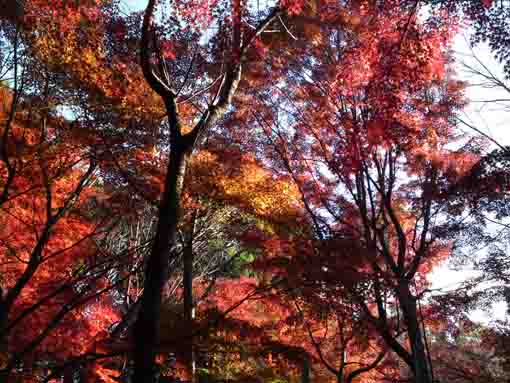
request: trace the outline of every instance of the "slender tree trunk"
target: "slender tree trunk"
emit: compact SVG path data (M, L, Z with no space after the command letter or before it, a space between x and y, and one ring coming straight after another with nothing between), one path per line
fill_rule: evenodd
M14 22L21 22L24 14L24 0L0 0L0 19L4 18Z
M6 334L4 334L4 328L7 326L8 312L7 308L4 303L3 296L3 290L0 286L0 352L4 352L4 347L6 348L5 342Z
M413 360L415 369L414 374L416 383L432 383L431 375L424 343L423 336L418 319L418 313L416 299L410 291L408 283L401 283L398 292L398 296L403 315L407 328L408 335L411 346Z
M183 291L184 299L184 312L187 332L188 332L186 340L186 362L188 373L188 377L191 382L195 382L195 375L196 369L195 362L195 358L193 346L193 322L195 318L195 314L193 296L193 251L192 247L193 241L193 226L187 236L183 254L183 281L184 293Z
M63 383L74 383L74 371L76 367L77 366L72 366L70 367L65 369L63 379Z
M310 383L310 370L309 359L307 355L305 355L304 359L303 357L302 372L301 379L301 383Z
M149 258L146 267L144 289L141 299L141 307L138 318L134 326L134 354L135 370L133 378L133 383L153 383L154 369L154 361L159 340L160 320L160 312L163 288L167 278L170 252L171 247L175 244L176 231L179 218L180 200L187 159L187 153L174 141L175 145L172 145L165 183L165 187L159 210L156 233Z
M3 302L0 302L0 332L7 324L8 315L7 310ZM6 335L0 335L0 353L7 355L8 344L7 343ZM7 382L8 380L10 371L5 370L4 368L0 369L0 382Z

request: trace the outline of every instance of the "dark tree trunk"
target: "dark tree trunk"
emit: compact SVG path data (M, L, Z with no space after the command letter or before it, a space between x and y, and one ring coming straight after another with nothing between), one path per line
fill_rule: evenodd
M310 383L310 369L309 360L308 356L305 356L303 360L302 368L301 383Z
M24 0L0 0L0 19L3 18L13 21L18 22L22 20L24 13Z
M183 253L183 287L184 302L183 306L186 324L187 333L186 344L186 361L188 372L190 382L195 382L195 358L193 346L193 323L195 315L194 314L193 287L193 224L190 231L186 236L186 240Z
M7 325L8 314L8 310L4 302L4 293L2 288L0 286L0 352L4 352L5 333L4 335L5 328Z
M420 327L420 323L418 319L418 314L416 298L412 294L407 283L401 283L399 287L398 296L405 324L406 324L409 341L411 345L412 355L414 366L415 383L432 383L431 375L422 332Z
M146 266L144 290L141 299L141 308L134 329L134 337L135 349L134 353L135 371L132 382L141 383L153 383L153 369L159 337L160 321L160 312L163 288L167 278L170 252L170 248L174 245L180 209L180 200L186 167L187 153L177 145L173 145L168 166L163 197L160 204L156 233L150 255Z
M69 367L64 370L63 383L74 383L74 373L76 366L72 366L70 367Z

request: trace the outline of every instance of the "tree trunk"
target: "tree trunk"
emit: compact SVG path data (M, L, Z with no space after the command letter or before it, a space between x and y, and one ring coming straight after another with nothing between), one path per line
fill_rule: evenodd
M195 316L193 297L193 226L192 224L191 232L187 234L183 254L183 287L184 303L183 305L187 332L188 332L186 340L186 364L188 375L189 382L195 382L195 358L193 346L193 323Z
M73 366L69 367L64 370L63 383L74 383L74 371L76 367L77 366Z
M160 320L160 311L162 296L162 291L167 278L170 252L175 240L180 208L180 201L187 160L187 153L174 141L176 145L172 145L165 183L165 187L159 210L156 233L149 258L146 267L144 289L141 299L141 306L138 318L134 326L134 361L135 365L133 382L140 383L153 383L154 370L154 361L159 340Z
M410 291L408 283L401 283L399 287L398 296L404 319L406 324L409 341L411 345L412 355L415 369L414 374L416 383L432 383L430 369L424 344L423 335L420 328L420 324L418 319L418 315L416 299Z
M22 20L24 13L24 0L0 0L0 19L3 18L7 19L11 21L18 22Z
M301 383L310 383L310 371L309 360L308 356L305 356L303 359L302 372L301 379Z
M3 298L4 294L3 290L0 286L0 352L4 352L7 348L7 346L5 342L6 338L6 334L4 332L7 325L8 315L8 311L6 306L5 306Z

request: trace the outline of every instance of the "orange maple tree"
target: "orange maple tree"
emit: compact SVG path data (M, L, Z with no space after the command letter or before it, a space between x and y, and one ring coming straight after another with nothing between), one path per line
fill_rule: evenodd
M340 26L345 27L345 18L322 26L320 34L311 45L282 49L281 54L290 62L297 57L295 66L288 65L287 88L273 87L268 95L263 88L252 89L248 104L248 113L241 108L237 117L260 127L261 136L257 143L267 148L265 158L276 172L290 176L301 193L309 220L314 228L313 235L299 238L271 239L262 242L268 259L259 266L283 276L293 288L303 288L304 293L331 299L333 291L350 297L391 350L407 364L417 382L431 382L433 378L418 304L429 286L426 276L432 266L445 260L448 256L458 223L441 215L446 204L441 195L448 184L455 184L477 161L477 152L467 145L454 150L449 147L456 138L456 128L449 117L463 105L462 84L448 77L448 48L455 26L448 23L420 23L416 7L406 7L405 2L389 1L381 9L369 2L358 8L352 6L348 31L339 31ZM296 71L298 64L307 69ZM407 338L401 342L402 330Z

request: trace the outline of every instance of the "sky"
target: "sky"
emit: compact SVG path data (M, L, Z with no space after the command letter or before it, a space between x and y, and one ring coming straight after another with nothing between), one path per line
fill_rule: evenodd
M121 0L121 3L127 7L130 10L134 11L143 9L147 4L149 2L146 0Z
M466 89L466 97L470 102L461 115L462 119L491 137L502 145L510 145L510 93L500 89L488 88L480 85L480 79L464 68L463 63L480 70L484 70L480 62L489 69L497 78L504 80L502 65L495 60L487 44L480 44L474 48L470 48L468 31L458 34L454 41L453 50L455 61L454 67L456 72L455 77L469 83ZM453 289L468 277L475 274L468 269L454 270L445 264L435 270L429 277L433 289ZM493 317L489 317L486 312L480 310L473 313L472 319L486 323L492 319L504 319L507 306L503 303L497 303L493 308ZM147 5L147 0L121 0L127 11L141 10ZM507 100L503 102L496 102L486 103L487 100L501 100ZM469 128L465 128L467 132L472 132ZM506 84L510 85L510 81L506 81Z
M510 145L510 93L504 90L485 86L479 76L475 76L465 68L464 64L486 73L484 66L497 78L501 80L510 88L510 81L505 81L501 63L495 60L487 44L481 44L473 48L469 45L469 34L466 32L456 37L453 48L455 61L456 77L461 80L467 81L466 96L470 102L465 109L461 116L462 119L494 139L501 145ZM454 270L446 264L438 268L430 275L429 279L434 289L453 289L468 277L476 274L468 269ZM472 314L471 318L476 321L487 322L497 319L503 320L506 315L506 305L503 301L493 305L490 315L482 310L478 310ZM500 102L486 102L489 100L505 100ZM464 128L469 132L474 132L468 128Z
M480 80L461 67L463 62L480 70L484 70L482 66L477 59L484 65L498 78L505 82L506 86L510 86L510 81L504 81L504 76L501 63L497 62L494 58L487 44L481 44L471 49L468 42L469 36L460 33L455 40L454 48L456 61L457 75L460 79L471 83L467 89L466 95L471 102L466 109L465 115L473 125L488 134L495 139L502 145L510 145L510 127L508 126L510 121L510 93L504 90L484 87L479 85ZM488 104L484 101L502 99L506 101Z

